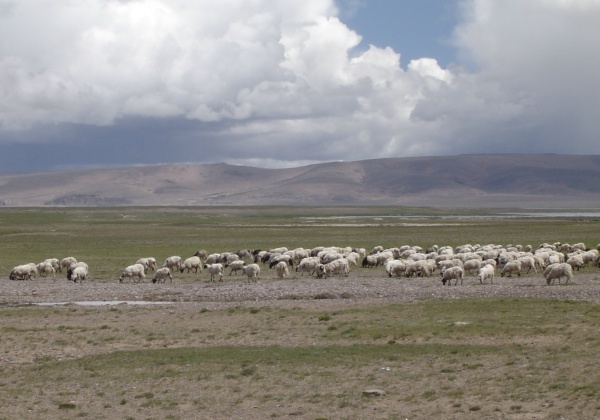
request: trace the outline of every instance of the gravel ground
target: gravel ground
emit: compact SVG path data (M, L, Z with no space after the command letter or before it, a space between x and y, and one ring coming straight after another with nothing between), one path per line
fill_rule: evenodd
M495 297L522 297L600 302L600 273L595 268L581 273L576 273L572 283L547 286L541 274L516 278L496 278L493 284L480 284L475 277L466 277L462 286L442 286L438 277L421 279L375 278L380 272L365 270L356 270L348 277L320 279L302 277L280 280L266 277L255 283L248 284L240 277L230 277L221 283L211 283L206 280L177 279L171 284L134 283L124 284L100 280L74 284L62 278L40 278L30 281L15 281L3 280L0 289L0 306L59 303L132 301L137 302L169 302L206 307L210 309L241 305L258 306L341 305L357 303L380 302L384 303L413 301L427 299L449 299Z

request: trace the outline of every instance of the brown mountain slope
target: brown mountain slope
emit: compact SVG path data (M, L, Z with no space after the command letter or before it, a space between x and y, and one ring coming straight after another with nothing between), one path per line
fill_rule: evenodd
M0 203L6 206L98 206L131 205L416 205L458 207L552 207L567 208L600 207L600 156L542 155L463 155L457 156L378 159L353 162L335 162L288 169L265 169L222 164L149 166L0 176Z

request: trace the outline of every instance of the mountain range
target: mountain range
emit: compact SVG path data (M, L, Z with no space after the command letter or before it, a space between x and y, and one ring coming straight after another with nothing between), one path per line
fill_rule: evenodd
M17 207L58 206L198 206L285 205L324 205L328 206L383 205L450 207L485 207L558 208L565 209L600 208L600 155L586 156L545 154L535 155L493 154L426 157L391 158L348 162L332 162L285 169L270 169L224 164L176 164L149 166L134 166L73 171L0 175L0 205Z

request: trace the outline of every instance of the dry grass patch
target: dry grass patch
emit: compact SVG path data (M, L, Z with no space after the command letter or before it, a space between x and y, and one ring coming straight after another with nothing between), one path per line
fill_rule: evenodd
M352 418L436 417L497 418L515 416L554 418L575 413L581 418L593 418L600 414L600 376L596 372L600 307L592 303L511 298L507 299L469 299L391 304L359 304L329 309L305 307L235 306L214 311L199 306L80 308L76 307L7 309L0 311L4 348L1 362L0 401L8 418L58 418L62 417L125 418L190 418L199 414L213 418L245 417ZM372 388L384 390L385 396L365 396L362 391Z

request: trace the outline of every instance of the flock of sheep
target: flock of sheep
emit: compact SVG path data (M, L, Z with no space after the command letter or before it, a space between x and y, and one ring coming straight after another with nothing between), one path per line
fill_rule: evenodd
M359 261L364 268L384 267L388 277L430 277L439 271L443 285L463 283L464 277L475 273L480 283L493 282L497 272L504 277L541 270L548 285L563 278L568 282L573 278L573 271L590 264L598 266L600 262L600 244L594 249L585 248L585 244L543 243L534 251L530 245L476 245L467 244L454 247L433 245L425 250L418 246L404 246L385 249L381 246L374 247L368 255L364 248L336 247L297 248L292 250L283 247L267 250L253 250L245 249L239 251L207 254L204 250L197 251L193 256L186 259L176 256L167 257L161 267L157 267L156 258L141 258L135 263L124 268L118 280L137 283L144 281L148 272L153 271L152 283L163 283L168 279L173 282L172 271L201 273L205 269L210 275L210 281L222 281L227 268L230 276L239 271L251 282L259 278L262 264L276 270L279 278L289 277L290 269L321 278L349 274L351 266L358 266ZM68 281L79 282L87 279L89 271L87 263L77 261L74 257L67 257L60 260L53 257L38 264L30 263L14 267L9 276L9 280L28 280L39 276L46 277L66 270Z

